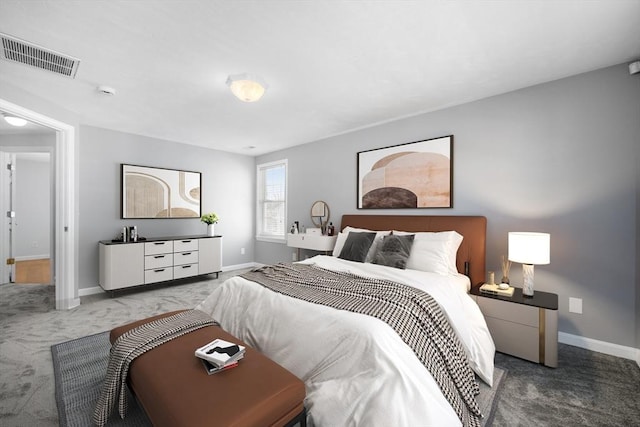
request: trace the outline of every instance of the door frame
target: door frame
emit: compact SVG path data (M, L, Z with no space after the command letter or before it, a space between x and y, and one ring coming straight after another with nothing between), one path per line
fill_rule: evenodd
M54 252L52 256L55 265L53 281L55 285L55 305L58 310L70 309L79 305L77 281L77 246L76 220L77 216L75 184L76 163L75 158L75 140L76 136L75 127L4 100L0 98L0 109L9 113L15 114L35 123L54 129L56 133L55 149L52 158L56 191L52 196L55 201L54 218Z

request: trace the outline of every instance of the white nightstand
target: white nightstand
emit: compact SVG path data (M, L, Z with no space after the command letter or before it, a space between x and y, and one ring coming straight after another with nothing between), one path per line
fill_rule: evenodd
M558 295L551 293L536 290L533 297L523 296L521 288L515 288L513 297L483 294L478 287L471 289L470 295L478 304L484 316L498 351L551 367L558 367Z
M308 233L301 233L299 234L287 234L287 246L297 248L297 259L300 260L300 249L306 249L323 252L327 254L333 250L338 236L330 236Z

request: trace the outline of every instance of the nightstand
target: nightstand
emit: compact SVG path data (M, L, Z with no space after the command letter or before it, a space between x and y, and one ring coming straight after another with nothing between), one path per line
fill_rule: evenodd
M297 248L297 260L300 261L300 250L303 249L315 250L327 254L333 250L337 239L337 235L333 236L328 236L319 234L307 233L301 233L297 234L287 234L287 246Z
M470 295L478 304L484 316L498 351L551 367L557 367L558 329L558 298L557 294L539 291L535 291L533 297L524 297L521 288L514 287L514 293L512 297L482 294L477 286L470 291Z

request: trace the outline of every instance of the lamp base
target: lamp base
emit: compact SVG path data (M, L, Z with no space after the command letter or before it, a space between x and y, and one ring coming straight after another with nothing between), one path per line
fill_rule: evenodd
M534 264L523 264L523 287L522 292L524 296L531 297L534 295Z

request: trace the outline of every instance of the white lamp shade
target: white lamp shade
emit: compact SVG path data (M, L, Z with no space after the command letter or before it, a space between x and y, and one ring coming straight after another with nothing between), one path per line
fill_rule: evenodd
M508 257L510 261L526 264L550 264L550 234L546 233L520 232L508 232Z
M234 95L239 99L245 102L254 102L259 100L264 94L268 86L264 80L258 76L245 73L243 74L229 76L227 80L227 84Z

